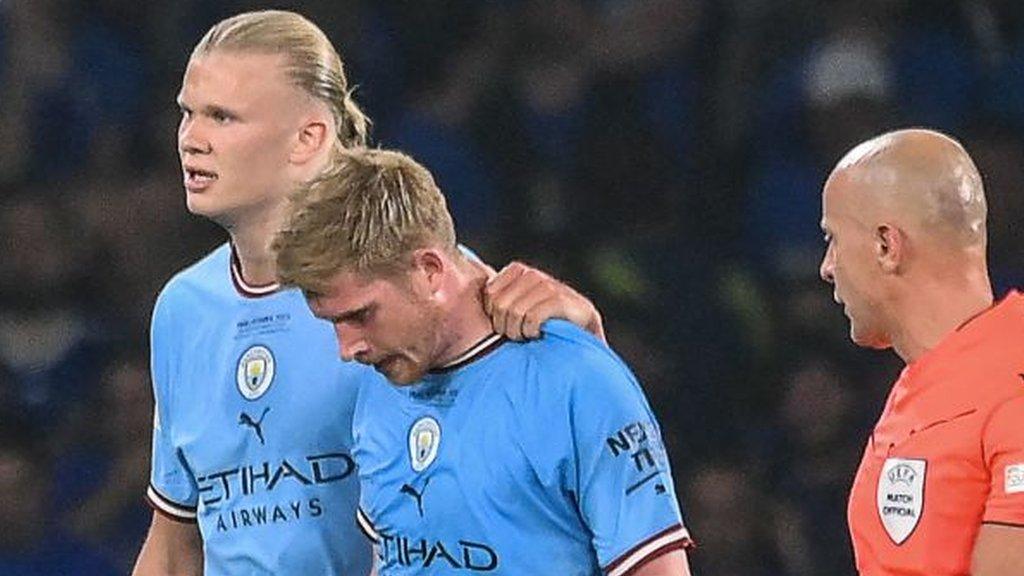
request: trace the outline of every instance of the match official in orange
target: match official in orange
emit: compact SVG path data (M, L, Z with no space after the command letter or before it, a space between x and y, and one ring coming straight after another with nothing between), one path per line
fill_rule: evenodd
M850 320L850 336L857 345L880 349L893 348L906 364L871 435L850 494L848 515L858 571L864 575L938 576L953 575L996 576L1024 575L1024 297L1017 291L994 303L986 263L986 202L980 174L962 145L947 136L929 130L903 130L876 137L854 148L839 163L824 186L822 226L828 246L819 273L834 286L834 296Z

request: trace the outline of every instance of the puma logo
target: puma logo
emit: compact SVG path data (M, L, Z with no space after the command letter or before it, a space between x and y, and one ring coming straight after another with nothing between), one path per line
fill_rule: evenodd
M422 490L418 491L409 484L403 484L400 490L400 493L409 495L416 501L419 514L422 518L424 514L422 503L422 497L429 482L429 478L424 482Z
M252 428L257 436L261 444L265 444L264 437L262 431L262 424L263 420L270 409L269 407L265 407L259 419L254 421L253 418L243 411L240 414L238 424L248 426Z

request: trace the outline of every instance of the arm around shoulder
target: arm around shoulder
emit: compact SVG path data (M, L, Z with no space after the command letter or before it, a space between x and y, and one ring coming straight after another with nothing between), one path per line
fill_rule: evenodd
M162 514L155 511L148 535L143 545L133 571L133 576L201 576L203 572L202 544L197 525L191 522L184 522L173 520Z
M540 338L542 323L553 318L562 318L584 329L603 341L606 341L601 314L592 302L570 286L539 270L518 262L513 262L489 279L483 290L484 305L496 332L515 340Z

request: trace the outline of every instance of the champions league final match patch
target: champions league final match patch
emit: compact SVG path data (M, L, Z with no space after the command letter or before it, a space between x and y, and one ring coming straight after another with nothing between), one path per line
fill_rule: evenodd
M256 400L266 393L272 383L275 372L275 359L269 348L261 345L254 345L247 349L239 359L236 374L236 382L240 393L248 400Z

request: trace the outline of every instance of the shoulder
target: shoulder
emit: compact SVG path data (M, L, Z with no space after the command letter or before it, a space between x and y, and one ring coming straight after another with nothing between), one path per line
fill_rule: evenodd
M946 357L947 364L952 364L964 394L983 398L996 405L1012 399L1024 397L1024 299L1017 293L1013 293L976 321L983 322L970 337L966 338L955 357Z
M569 322L562 320L551 320L542 325L542 337L525 344L525 353L539 365L555 370L563 375L576 374L591 376L596 372L617 375L629 374L629 370L623 361L603 342L584 330Z
M985 438L996 437L1012 437L1018 445L1017 449L1024 450L1024 428L1020 424L1024 419L1024 388L1011 394L1007 394L991 406L986 415L984 423Z
M606 345L594 336L571 322L560 319L552 319L545 322L542 326L542 338L529 343L546 343L552 345L559 345L603 349L607 349Z
M517 345L517 352L526 371L522 387L517 391L525 397L544 404L573 402L582 390L587 397L602 398L612 401L625 395L631 397L639 393L639 386L626 364L604 343L592 335L571 323L561 320L551 320L543 325L541 338Z
M213 294L223 293L231 289L229 268L230 264L230 248L228 244L224 243L193 264L181 270L169 279L161 290L157 298L156 307L158 311L198 297L207 297Z
M151 335L162 340L174 333L195 317L198 310L223 309L222 304L235 297L230 278L229 265L230 247L225 243L212 251L200 260L175 274L162 288L157 297L152 311L151 328Z
M1019 405L1024 398L1024 354L1014 348L1022 346L1019 339L1014 339L1013 345L999 341L977 355L974 362L963 362L959 367L956 376L956 391L942 401L954 404L974 405L980 412L989 414L1002 410L1005 404Z

